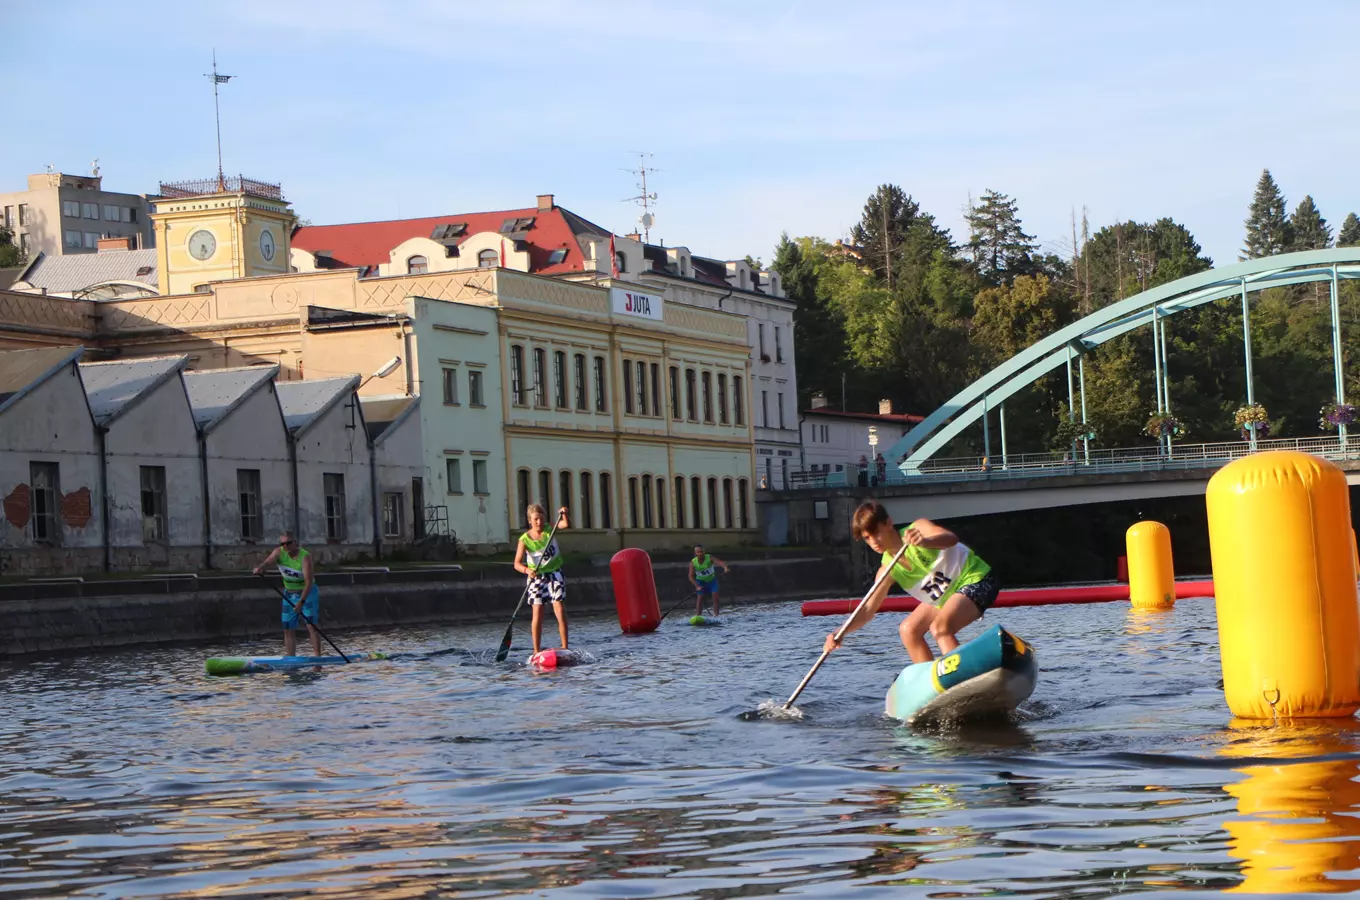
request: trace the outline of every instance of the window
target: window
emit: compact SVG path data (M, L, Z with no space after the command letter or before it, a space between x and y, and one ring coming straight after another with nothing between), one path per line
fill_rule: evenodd
M29 236L27 232L19 233L19 246L21 255L26 258L29 252Z
M702 504L701 500L702 492L701 479L696 476L691 478L691 506L693 521L692 527L700 530L703 526Z
M575 408L579 411L586 411L588 407L588 390L586 366L586 359L584 355L579 353L574 355L575 401Z
M703 416L705 422L713 423L712 375L708 370L701 373Z
M526 406L526 400L524 386L524 348L519 345L511 345L511 370L512 404L518 406Z
M442 369L443 387L443 403L446 405L458 405L457 390L457 369L446 367Z
M586 529L593 528L593 501L592 478L591 474L587 472L582 472L579 477L579 495L580 501L578 515L579 527Z
M733 416L734 424L739 426L744 424L743 381L742 376L733 376Z
M719 418L720 424L725 425L729 424L727 389L727 375L720 372L717 376L717 395Z
M323 473L325 500L326 537L328 541L343 541L346 536L346 516L344 482L344 474L330 473Z
M785 429L784 399L784 392L777 392L778 425L780 429Z
M382 513L383 517L383 536L390 538L401 538L404 533L404 495L399 492L388 492L383 495Z
M250 469L237 469L239 515L240 517L240 536L243 541L259 541L263 535L263 525L260 506L261 490L260 470Z
M567 507L569 511L573 508L572 495L573 480L571 472L567 470L561 470L559 473L559 480L558 484L559 494L559 506Z
M100 236L98 232L84 232L84 247L87 249L97 249Z
M643 475L641 479L641 485L643 516L644 528L652 528L654 524L652 494L652 477L649 475Z
M412 530L412 536L414 540L422 540L426 537L424 493L423 477L414 477L411 482Z
M775 358L776 362L783 362L780 326L773 326L775 347Z
M63 215L74 218L79 218L81 213L80 205L80 201L65 200L63 203Z
M658 477L655 479L656 501L656 513L657 527L661 529L666 529L666 512L665 514L667 486L665 477Z
M15 209L13 205L8 205L4 207L4 226L8 229L13 229L15 225L14 217Z
M65 247L77 249L81 247L82 241L82 232L69 230L64 232L64 241Z
M623 388L625 413L630 414L634 413L633 371L631 359L622 359Z
M707 493L709 520L709 528L714 529L719 528L719 521L717 501L717 479L710 477L707 482Z
M535 407L546 408L547 404L547 399L545 382L546 352L543 348L535 348L533 352L533 386Z
M498 254L495 250L487 249L479 252L478 257L478 268L495 268L499 266L499 258Z
M739 527L744 530L749 528L748 497L749 486L747 479L743 478L738 480L738 497Z
M28 204L18 204L18 221L20 226L28 224L28 219L27 212Z
M785 458L781 460L781 481L780 488L787 489L789 482L789 460ZM824 472L826 469L828 464L823 464Z
M483 459L474 459L472 463L474 486L474 493L478 495L489 495L488 464L487 460Z
M773 462L772 458L766 457L765 462L766 471L765 478L765 488L770 489L774 488L773 479L773 471L772 466ZM813 469L816 468L814 463Z
M758 323L758 345L759 353L763 361L768 361L768 356L766 352L765 333L765 327L764 323Z
M87 219L99 220L99 205L95 203L82 203L82 211L83 217Z
M685 529L685 477L676 475L674 479L676 504L675 509L675 527L678 529Z
M165 541L166 537L166 467L156 466L141 466L140 471L140 478L143 542Z
M639 528L638 479L636 476L628 477L629 519L629 528Z
M568 391L566 367L566 354L561 351L554 351L554 372L555 406L560 409L566 409L568 405Z
M548 261L548 265L554 265L562 263L566 258L568 251L564 248L559 248L552 251L549 256Z
M428 273L428 258L422 255L413 255L407 259L407 274L414 275L422 275Z
M39 543L55 544L60 542L59 499L59 463L34 462L30 464L31 506L31 527L32 539Z
M538 475L538 495L536 500L544 509L550 518L552 515L552 511L554 507L552 501L552 473L546 469L540 471Z
M105 204L103 207L103 217L105 221L114 222L119 222L121 218L119 207L117 205Z
M615 262L618 273L627 273L626 258L624 253L618 250L615 255Z
M761 390L761 397L762 425L765 427L769 427L768 405L768 390Z
M121 215L121 221L124 223L135 223L137 220L137 212L135 208L124 207L120 209Z
M650 367L651 377L651 414L659 418L663 416L660 398L659 364L655 363L651 363Z
M469 370L468 374L469 406L484 407L483 384L483 372L476 370Z
M647 369L646 363L639 360L636 364L637 379L636 377L637 401L637 406L638 414L644 416L649 415L648 404L647 381L646 377Z
M455 457L446 458L446 471L447 493L452 494L463 494L461 479L461 460Z
M530 485L531 477L529 469L518 469L516 478L517 484L518 518L520 529L528 528L527 515L527 507L532 502Z
M680 384L679 379L679 368L672 365L669 369L671 404L671 415L672 419L677 421L681 419Z
M600 472L599 477L600 519L600 527L609 530L612 526L612 504L611 477L608 472Z
M687 368L685 372L686 406L687 419L691 421L697 421L697 416L695 390L696 375L695 370L691 368Z
M595 356L594 361L595 395L596 411L601 412L607 412L607 392L605 359L601 356ZM602 479L606 476L601 475Z
M730 530L733 526L733 490L732 479L728 478L724 478L722 483L724 521L724 527Z

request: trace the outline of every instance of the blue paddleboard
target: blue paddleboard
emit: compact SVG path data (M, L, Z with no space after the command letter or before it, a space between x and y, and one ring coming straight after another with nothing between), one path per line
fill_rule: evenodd
M920 724L936 720L962 720L995 716L1011 712L1033 693L1039 670L1033 648L998 625L959 647L955 652L934 661L910 665L903 669L887 692L885 710L888 715L911 724Z

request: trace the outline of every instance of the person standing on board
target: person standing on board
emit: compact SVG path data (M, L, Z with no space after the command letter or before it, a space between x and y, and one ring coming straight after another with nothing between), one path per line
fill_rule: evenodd
M568 649L568 626L564 605L566 590L565 580L561 570L562 560L556 539L543 529L546 522L546 510L539 503L527 507L528 531L520 536L514 561L514 568L528 577L527 591L531 606L531 633L534 655L540 652L543 604L550 601L558 624L561 649ZM567 507L562 507L558 512L556 531L569 528Z
M719 589L715 567L721 565L725 575L730 571L728 565L720 559L706 553L702 545L696 544L694 548L694 558L690 561L688 577L692 585L696 590L696 616L702 616L705 595L710 595L714 616L719 615Z
M300 547L292 532L283 532L279 538L279 543L252 573L259 575L270 563L276 563L283 582L285 597L282 612L284 635L285 656L294 656L296 651L295 631L299 626L298 610L300 606L310 636L313 656L321 657L320 636L313 624L319 619L319 590L314 581L313 563L309 551Z
M880 576L905 542L907 549L892 569L890 579L885 579L849 623L846 634L864 627L880 609L893 581L921 603L900 625L899 634L914 663L928 662L935 658L924 637L928 631L944 654L952 653L960 645L955 635L964 627L982 617L998 597L998 583L988 564L950 531L926 519L918 519L898 531L884 507L876 501L866 501L857 508L852 519L852 538L863 539L872 550L881 554ZM824 649L829 652L840 646L833 633L825 640Z

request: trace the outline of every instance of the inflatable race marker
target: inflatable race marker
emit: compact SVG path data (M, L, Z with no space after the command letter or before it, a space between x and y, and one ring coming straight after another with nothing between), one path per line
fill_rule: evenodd
M924 724L934 721L953 721L1002 715L1011 712L1033 693L1038 672L1034 651L1028 644L999 626L994 627L959 647L955 652L933 661L911 665L903 669L887 692L885 710L888 715L911 724Z

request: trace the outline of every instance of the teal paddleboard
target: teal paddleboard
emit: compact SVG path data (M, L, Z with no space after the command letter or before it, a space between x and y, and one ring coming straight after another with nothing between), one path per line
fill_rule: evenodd
M887 692L885 710L888 715L911 724L920 724L937 720L965 720L1009 713L1032 694L1037 680L1038 668L1033 648L1000 626L995 626L947 655L931 662L914 664L903 669Z
M347 663L342 656L311 657L307 656L274 656L272 657L227 657L209 658L204 665L207 674L220 676L291 670L326 665L343 665ZM390 655L380 652L349 654L349 662L358 662L388 659Z

